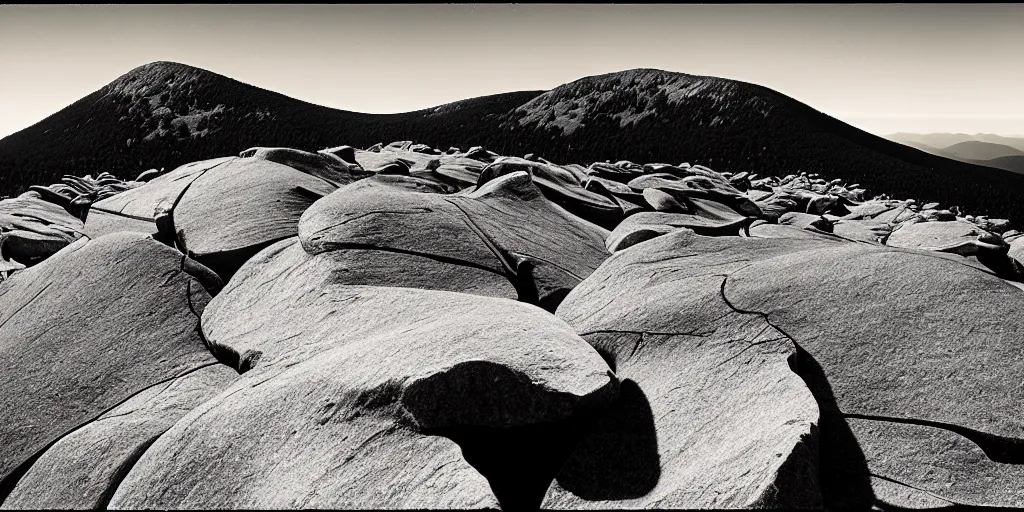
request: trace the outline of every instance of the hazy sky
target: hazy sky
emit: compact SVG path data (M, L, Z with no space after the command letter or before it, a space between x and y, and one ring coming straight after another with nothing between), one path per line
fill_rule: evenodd
M459 5L200 5L0 6L0 137L25 128L142 64L160 60L182 62L313 103L360 112L390 113L420 109L470 97L518 90L547 89L584 76L641 67L737 79L770 87L868 131L880 134L898 131L1024 134L1024 4L680 5Z

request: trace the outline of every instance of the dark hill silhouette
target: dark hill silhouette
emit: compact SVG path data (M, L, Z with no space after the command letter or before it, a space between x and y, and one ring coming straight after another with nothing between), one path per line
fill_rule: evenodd
M21 193L30 185L58 181L62 175L108 172L123 178L132 178L147 168L170 168L204 158L234 154L253 146L280 146L314 150L344 144L367 146L396 138L407 138L427 127L438 137L459 138L459 134L479 132L481 123L524 102L544 91L525 91L475 98L409 113L382 115L343 111L304 102L201 69L173 62L156 62L133 69L106 86L32 126L0 140L0 195Z
M923 143L911 141L896 141L905 145L933 154L940 156L948 156L943 154L943 151L940 149Z
M1024 219L1024 204L1019 199L1024 190L1024 177L998 169L959 162L928 153L867 133L770 89L743 82L642 68L581 79L546 92L506 115L502 124L514 134L515 146L504 151L514 153L530 148L547 150L546 158L565 161L620 159L676 163L680 160L706 165L719 172L749 172L782 176L802 171L854 181L874 192L961 207L966 212L1008 216L1017 223Z
M1010 155L982 161L976 161L977 164L1006 170L1020 174L1024 174L1024 155Z
M1024 137L1010 137L993 134L980 133L976 134L954 133L913 133L901 132L884 136L885 138L905 144L914 145L910 143L923 144L937 148L944 148L967 141L978 141L1006 145L1024 152Z
M991 160L997 158L1008 156L1020 156L1024 155L1024 151L1015 148L1007 145L980 141L966 141L946 147L942 151L946 154L964 160Z
M782 175L804 171L855 182L875 193L963 207L964 212L1008 217L1019 225L1024 221L1024 176L998 169L954 161L869 134L770 89L743 82L642 68L584 78L549 90L487 96L409 113L381 115L342 111L307 103L182 64L159 62L136 69L45 120L0 141L0 193L18 193L31 184L55 182L65 173L82 174L106 171L128 178L149 167L170 168L193 160L235 154L251 146L281 146L312 150L343 144L366 147L378 142L413 140L437 147L482 145L501 154L535 153L555 162L580 162L627 159L636 161L703 164L719 171Z

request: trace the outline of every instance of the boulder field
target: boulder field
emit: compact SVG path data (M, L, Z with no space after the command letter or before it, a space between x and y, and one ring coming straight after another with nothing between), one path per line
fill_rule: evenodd
M962 215L956 207L869 195L858 186L803 173L781 177L720 173L699 164L609 162L558 165L539 156L508 157L480 148L438 150L409 140L359 149L344 145L315 152L261 147L123 181L107 173L36 188L0 204L0 509L738 509L870 509L1024 507L1024 265L1024 237L1005 220Z

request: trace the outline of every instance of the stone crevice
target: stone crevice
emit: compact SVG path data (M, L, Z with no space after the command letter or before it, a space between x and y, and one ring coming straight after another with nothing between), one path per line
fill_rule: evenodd
M927 490L919 488L913 485L905 483L893 478L873 473L869 473L869 476L883 480L905 487L924 493L953 505L962 506L966 506L966 504L957 502L949 498L939 495ZM885 507L885 503L879 503L882 507L889 508L894 508L892 507Z
M386 210L372 210L357 215L347 216L344 220L319 229L309 234L308 238L312 241L316 239L315 235L348 223L371 215L384 214L414 214L431 213L435 210L427 207L413 207L408 211Z
M136 396L147 391L153 387L165 384L205 368L219 364L219 362L212 362L188 369L176 375L167 378L132 393L98 413L92 418L56 437L42 448L27 458L6 476L0 480L0 507L14 489L18 482L44 453L64 438L100 419L103 415L115 409Z
M403 249L365 244L345 242L323 244L327 252L343 250L349 249L353 250L384 251L426 258L444 263L461 266L469 267L493 273L508 278L507 274L496 270L493 268L470 261L439 255Z
M1024 439L1000 436L953 424L921 419L892 417L839 412L831 414L838 414L847 419L858 419L916 425L940 429L955 433L969 440L981 449L990 460L997 463L1019 465L1024 464Z

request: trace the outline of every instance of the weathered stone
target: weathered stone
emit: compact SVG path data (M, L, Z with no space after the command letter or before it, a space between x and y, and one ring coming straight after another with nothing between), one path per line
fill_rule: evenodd
M240 295L267 296L260 288L286 286L309 277L301 273L286 276L247 279L220 294L203 322L210 343L262 351L262 357L235 385L185 416L147 450L112 497L111 508L493 508L519 497L505 491L509 477L494 473L493 463L516 466L538 456L536 447L484 466L504 430L564 421L613 399L616 382L602 359L558 319L534 307L510 301L456 293L397 288L327 285L291 300L266 300L242 316L234 315ZM466 461L473 455L481 472ZM467 428L477 434L460 435ZM528 476L515 473L521 483Z
M189 411L214 396L239 376L234 370L222 365L204 366L195 371L145 389L91 422L61 438L44 452L19 481L0 509L103 509L126 474L148 447L162 434Z
M250 158L264 160L284 165L320 179L336 187L345 185L371 174L364 171L358 163L350 163L335 154L328 152L313 153L289 148L279 148L257 147L243 151L239 156L243 158Z
M569 295L557 312L609 361L622 383L619 404L595 426L576 448L550 488L543 508L673 508L816 507L822 503L817 491L816 426L818 410L811 393L786 362L796 353L793 343L761 315L734 308L723 291L726 275L750 264L746 261L758 253L743 248L766 243L779 249L796 244L807 249L829 246L828 241L754 240L731 237L701 237L688 230L680 230L615 254Z
M812 227L823 232L833 232L833 223L824 217L819 215L797 212L787 212L778 218L778 224L783 225L787 225L802 228Z
M867 468L871 475L897 482L907 487L922 491L951 505L982 507L1024 507L1024 467L1020 464L993 461L975 441L947 429L882 420L849 418L846 422L858 444L863 450ZM913 495L905 496L889 492L877 497L886 504L897 507L914 508L917 503Z
M976 254L980 250L1000 251L1005 249L1001 237L984 231L976 225L970 222L957 220L942 222L904 222L894 229L886 241L886 245L894 247L911 248L968 255Z
M1014 412L1024 400L1019 380L1024 350L1017 342L1022 328L1008 319L1024 305L1024 293L1007 282L968 264L960 256L855 243L841 243L834 246L757 258L730 275L723 291L737 309L764 313L804 351L794 367L814 391L823 415L822 440L822 485L826 507L870 505L870 483L854 449L839 449L849 437L842 425L825 428L825 415L910 423L944 429L979 442L986 439L991 447L985 451L991 462L1020 462L1012 450L1024 440L1024 421ZM895 457L891 449L870 445L867 437L858 439L864 453L875 453L913 472L921 461L942 459L946 450L942 442L907 459ZM1014 466L982 465L976 468L1003 467L998 477L1006 488L1019 486ZM995 493L988 497L1006 506L1019 505L1019 501L1001 501ZM893 442L888 435L878 437L887 443Z
M124 215L110 213L102 210L92 210L87 217L83 231L89 238L97 238L104 235L117 232L128 231L150 234L157 232L156 222L151 218L149 219L132 217Z
M608 255L603 243L609 232L572 215L545 199L526 173L513 173L492 180L475 192L450 195L428 194L385 187L366 181L348 186L319 201L304 214L299 225L299 239L307 253L316 254L339 249L364 249L405 253L505 276L518 290L520 300L553 308L564 294L598 267ZM439 274L434 277L425 274L422 282L426 285Z
M166 174L156 177L143 186L126 191L110 198L93 203L91 209L130 216L138 218L153 218L155 207L163 201L168 201L172 204L176 203L184 191L188 189L194 180L211 169L237 159L236 157L224 157L185 164Z
M320 179L287 166L256 158L233 160L211 169L195 180L173 208L173 222L179 244L188 255L212 269L226 281L243 262L263 248L277 241L297 235L299 218L306 209L318 199L336 190L334 186Z
M852 220L871 219L896 208L899 204L887 201L870 201L857 205L848 206L847 209L850 213L842 217L845 220Z
M525 160L520 158L508 158L490 164L482 170L477 184L477 188L500 176L516 172L527 172L537 186L547 198L571 213L600 226L611 229L622 219L623 213L620 207L613 201L603 196L585 190L572 172L558 166Z
M82 239L38 265L20 272L0 284L0 359L5 361L4 379L0 380L0 476L5 493L36 454L78 427L93 420L140 391L206 365L217 364L198 332L199 315L210 296L208 289L215 290L222 284L214 274L173 250L139 233L116 233L92 240Z
M631 215L621 222L607 238L606 246L610 252L617 252L641 242L682 228L686 228L700 234L709 235L738 235L741 228L750 223L751 219L740 215L731 209L717 202L696 198L689 200L692 213L640 212Z

